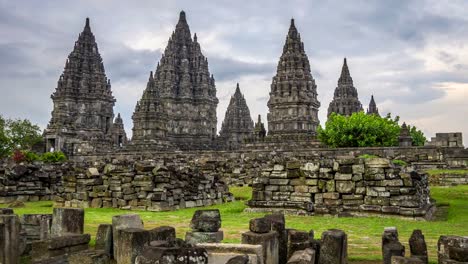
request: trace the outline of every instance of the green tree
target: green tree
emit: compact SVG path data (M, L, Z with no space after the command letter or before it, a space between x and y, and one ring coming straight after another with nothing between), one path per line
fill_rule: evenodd
M19 150L26 151L30 150L36 144L42 141L41 133L39 126L32 124L29 120L25 119L24 120L18 119L14 120L10 119L6 119L0 116L0 157L4 157L9 155L15 150Z
M9 154L9 142L5 132L6 125L6 121L0 114L0 157L3 157Z
M328 119L325 125L325 128L319 127L318 132L318 139L323 143L331 147L389 147L398 145L398 138L401 128L399 124L399 116L392 118L390 113L385 117L381 117L377 115L368 115L363 112L358 112L348 116L344 116L333 113ZM413 127L409 130L414 130L414 134L413 141L419 145L424 144L425 138L422 132Z
M413 146L424 146L424 145L427 140L424 134L421 130L419 130L414 126L408 126L409 131L412 138Z

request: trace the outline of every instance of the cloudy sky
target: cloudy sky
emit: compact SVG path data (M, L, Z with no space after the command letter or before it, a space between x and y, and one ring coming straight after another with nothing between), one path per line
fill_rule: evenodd
M319 100L322 104L319 115L322 125L326 119L326 113L340 74L343 57L347 57L351 73L365 109L373 93L381 113L398 114L402 120L418 126L430 137L437 132L464 131L464 143L468 141L468 1L445 0L339 1L256 1L248 0L184 1L162 0L136 1L96 0L82 1L46 0L38 1L0 0L0 114L7 117L30 119L44 128L49 120L52 107L51 97L67 57L84 25L86 17L90 17L92 30L96 37L107 75L111 79L113 92L117 100L115 111L122 113L127 132L131 133L131 114L145 87L149 72L154 69L176 24L180 10L185 10L192 33L196 32L203 51L208 58L211 72L215 77L220 102L218 108L218 127L222 122L229 99L238 81L248 102L253 119L259 114L265 117L268 110L266 104L271 83L287 32L291 17L295 19L311 63L312 73L318 86Z

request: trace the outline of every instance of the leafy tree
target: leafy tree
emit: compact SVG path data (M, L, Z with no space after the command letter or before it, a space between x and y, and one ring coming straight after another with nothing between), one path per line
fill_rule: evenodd
M412 138L413 146L424 146L424 145L427 140L424 134L421 130L419 130L414 126L408 126L409 131Z
M0 157L4 157L11 154L15 150L29 150L36 144L42 141L41 133L39 126L32 124L29 120L25 119L24 120L18 119L14 120L10 119L5 119L0 116Z
M5 133L6 120L0 115L0 157L3 157L9 154L9 142L7 137Z
M381 117L377 115L368 115L361 111L361 112L354 113L350 116L345 116L334 113L329 117L325 125L325 128L319 127L318 132L318 139L323 143L331 147L389 147L398 145L398 138L401 128L399 124L399 116L392 118L390 114L385 117ZM413 141L417 144L424 144L425 138L422 132L413 127L412 128L414 136Z

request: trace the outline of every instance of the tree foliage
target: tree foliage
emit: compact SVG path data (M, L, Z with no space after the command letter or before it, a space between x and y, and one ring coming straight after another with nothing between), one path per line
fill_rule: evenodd
M325 124L325 128L319 127L318 132L318 139L323 143L331 147L383 147L398 146L398 138L401 128L399 124L399 117L392 118L390 114L385 117L381 117L377 115L368 115L363 112L357 112L348 117L338 114L332 113ZM413 126L410 130L414 143L423 145L425 141L424 134Z
M29 120L25 119L24 120L18 119L5 119L0 116L0 158L11 154L15 150L29 150L36 144L42 141L41 133L39 126L32 124Z

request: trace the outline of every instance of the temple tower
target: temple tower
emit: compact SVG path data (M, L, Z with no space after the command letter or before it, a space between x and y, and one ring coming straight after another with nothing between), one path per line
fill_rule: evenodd
M218 102L216 95L215 81L208 68L208 61L202 53L196 34L192 38L184 10L180 14L179 20L157 67L154 74L148 81L147 87L141 99L136 106L133 116L134 125L132 142L137 145L147 145L147 143L154 143L166 141L175 146L175 148L186 150L191 149L206 149L212 147L216 134L217 119L216 114L216 109Z
M69 154L90 152L112 146L111 129L113 124L113 107L116 101L112 94L110 80L107 79L102 59L94 35L91 30L88 17L84 29L80 34L73 50L69 55L62 73L58 81L56 89L52 95L53 105L52 117L44 134L46 141L47 150L60 150Z
M381 116L379 115L381 114L379 114L377 106L374 99L374 97L372 94L368 109L367 110L367 114L373 114Z
M342 115L349 116L355 112L364 111L358 97L357 89L353 86L353 80L350 74L346 59L345 57L340 77L338 81L338 85L335 90L333 100L330 102L328 110L328 117L332 113L336 113Z
M115 119L112 128L112 136L114 147L122 147L127 144L128 140L127 141L127 136L124 128L124 124L122 119L119 113Z
M277 68L277 73L273 78L271 86L270 97L268 103L269 112L267 116L268 122L268 136L272 136L282 138L288 138L292 135L306 136L315 135L317 127L319 123L318 116L318 109L320 104L317 98L317 87L311 73L309 62L308 58L304 50L304 45L292 19L280 59Z
M266 135L266 130L264 124L261 119L261 115L259 113L257 121L255 124L254 129L254 137L255 141L262 141L265 139Z
M229 149L236 149L243 143L245 139L251 138L254 127L253 121L250 115L250 111L247 104L245 99L239 88L239 84L238 83L234 95L231 97L229 105L226 112L224 121L223 121L220 133L220 139L225 147Z

